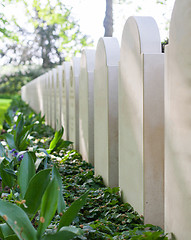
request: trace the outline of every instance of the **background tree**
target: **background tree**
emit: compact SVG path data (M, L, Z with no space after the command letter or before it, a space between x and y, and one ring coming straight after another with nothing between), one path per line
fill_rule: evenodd
M24 2L25 8L27 13L28 25L24 28L15 23L15 29L19 39L17 43L1 39L2 47L0 52L1 60L6 64L11 64L19 66L11 70L9 69L7 74L1 71L0 76L0 93L5 91L12 93L18 90L23 85L58 64L61 64L64 60L68 60L85 46L92 45L92 41L86 35L82 34L78 22L71 16L71 9L68 8L59 0L53 2L48 0L44 1L36 0L31 1L19 0ZM1 29L6 28L4 24Z
M113 4L120 4L129 3L132 1L128 0L106 0L106 6L105 17L103 23L103 24L105 31L104 33L104 37L112 37L113 35L113 22L114 24L113 15ZM167 0L162 0L165 1Z
M66 59L74 55L81 50L84 46L91 45L92 41L88 37L88 36L81 33L79 23L71 16L71 9L67 8L60 0L56 0L56 3L51 1L47 0L45 4L38 0L33 0L32 11L29 11L28 3L25 2L26 6L28 10L28 15L35 29L35 34L40 37L41 40L40 47L44 49L41 53L46 53L45 48L47 47L52 50L52 52L56 53L58 58L60 58L59 52L63 52L62 53ZM55 42L51 45L51 41L45 41L42 37L46 35L46 33L53 36L52 42ZM44 41L44 46L42 45Z
M104 21L103 23L105 31L104 36L105 37L112 37L113 33L113 0L106 0L106 9Z
M14 32L9 29L10 23L7 19L3 11L4 7L5 9L6 4L8 4L12 2L14 0L1 0L0 5L0 39L4 38L8 38L14 40L14 41L18 41L18 37L17 36ZM14 18L12 18L12 24L16 24Z

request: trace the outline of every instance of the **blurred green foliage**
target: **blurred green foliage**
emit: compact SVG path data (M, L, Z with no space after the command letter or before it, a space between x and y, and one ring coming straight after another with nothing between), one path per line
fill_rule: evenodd
M2 67L0 75L0 94L9 94L11 95L19 93L20 90L22 86L26 84L28 82L43 74L48 69L43 69L41 66L37 65L33 65L17 66L10 65Z
M4 115L6 112L12 100L10 99L1 99L0 97L0 129L2 129L2 125L4 120Z

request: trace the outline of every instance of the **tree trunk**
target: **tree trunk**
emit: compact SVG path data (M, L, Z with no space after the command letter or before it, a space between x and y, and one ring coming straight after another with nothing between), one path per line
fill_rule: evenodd
M113 33L113 17L112 2L114 0L106 0L106 9L105 16L103 24L105 29L104 37L112 37Z

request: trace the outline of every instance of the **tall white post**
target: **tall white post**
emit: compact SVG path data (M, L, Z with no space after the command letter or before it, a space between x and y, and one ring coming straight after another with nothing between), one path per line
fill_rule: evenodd
M191 200L191 46L190 42L191 36L191 1L185 0L176 0L173 11L170 25L169 44L165 50L165 57L166 61L165 70L166 68L165 77L165 229L168 233L172 232L175 237L172 239L183 240L187 240L191 238L191 206L190 208Z
M120 70L119 93L119 184L123 199L131 204L139 214L144 214L145 223L155 224L163 227L164 221L164 128L164 80L163 55L161 52L161 45L159 33L157 25L153 18L149 17L130 17L127 21L124 27L122 38L120 56Z
M119 53L120 51L118 42L116 38L101 38L98 43L96 51L95 64L94 96L94 161L95 171L96 175L101 175L104 181L107 186L114 187L118 186L118 79Z
M70 70L70 74L69 101L69 140L73 142L74 144L74 149L79 150L79 83L80 63L80 58L76 57L73 57Z
M83 159L93 165L94 163L94 74L95 54L95 50L93 49L84 49L82 52L80 68L79 89L79 147L80 145L79 150L82 155Z

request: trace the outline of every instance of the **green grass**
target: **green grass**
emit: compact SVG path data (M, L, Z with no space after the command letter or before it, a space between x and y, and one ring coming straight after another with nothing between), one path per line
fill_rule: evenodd
M0 129L2 129L3 119L4 121L4 115L6 112L8 108L9 107L12 100L13 99L0 99Z

